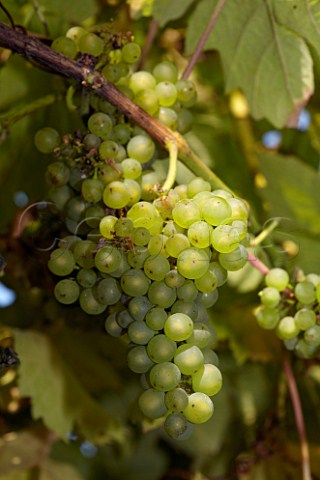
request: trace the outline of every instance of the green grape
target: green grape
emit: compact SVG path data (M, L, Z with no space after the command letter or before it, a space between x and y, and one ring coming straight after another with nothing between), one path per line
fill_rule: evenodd
M83 219L84 217L85 211L88 205L86 202L81 199L81 197L72 197L66 206L66 214L67 218L69 218L75 221L78 221Z
M77 46L74 40L65 36L61 36L56 38L55 38L51 45L52 50L53 50L72 59L76 58L77 50Z
M146 89L152 89L156 86L156 81L154 77L149 72L141 70L132 74L129 80L129 87L133 92L135 94Z
M158 213L155 207L151 204L145 201L141 201L132 206L127 213L127 217L133 221L135 228L143 227L149 230L155 222L158 216Z
M187 106L191 106L195 103L196 97L196 91L195 86L193 82L189 80L178 80L175 85L178 93L177 97L178 101Z
M110 273L109 275L115 278L119 278L126 272L130 269L130 267L127 261L126 256L122 250L119 251L120 255L120 263L117 269Z
M192 423L199 424L207 422L212 416L214 411L214 407L211 399L205 394L201 392L195 392L189 396L188 403L187 407L184 409L183 413L187 420L188 420Z
M202 353L200 349L194 345L184 344L179 346L174 356L174 362L178 367L182 374L187 375L191 375L198 371L204 362L204 358Z
M124 329L127 329L128 327L134 320L128 311L129 310L123 310L117 313L116 314L116 320L119 325Z
M110 182L115 181L120 179L122 175L122 165L119 163L110 163L112 164L103 165L99 166L98 171L98 179L101 180L104 185L108 185Z
M206 222L213 226L218 226L224 224L230 220L232 214L232 210L230 206L224 198L216 196L213 196L205 201L201 209L202 216Z
M276 288L272 287L266 287L259 293L262 304L270 308L274 308L278 306L280 302L281 298L281 296L279 292Z
M211 237L213 230L212 226L208 224L204 221L197 221L191 225L188 229L187 234L189 240L192 245L200 248L204 248L208 247L211 243Z
M138 403L139 407L143 414L149 418L154 419L160 418L166 414L167 410L164 401L164 396L165 396L164 392L150 388L150 389L144 391L139 398Z
M52 188L48 193L48 197L54 204L57 209L62 210L70 199L74 196L74 192L73 191L68 185L61 185L63 186Z
M140 178L142 170L141 163L139 162L135 159L129 158L125 158L121 163L123 170L123 177L126 178L135 180L136 179Z
M95 271L92 269L87 269L83 268L78 271L76 279L80 286L84 288L92 288L95 284L97 280L97 276Z
M118 237L123 238L131 235L134 229L134 227L133 223L130 219L125 217L121 217L116 221L115 226L115 232Z
M126 189L129 196L129 200L127 204L127 206L131 206L135 204L140 200L141 196L141 188L138 182L134 180L130 179L124 179L124 180L123 184Z
M168 238L167 239L165 243L165 250L168 255L172 257L177 258L181 252L182 252L190 247L190 242L188 238L188 237L183 234L179 233L177 233Z
M209 321L209 315L207 310L199 301L199 299L198 298L196 303L197 309L197 316L194 321L197 323L201 323L202 322L206 324L207 325ZM200 293L199 295L201 295Z
M82 310L86 313L90 315L98 315L102 313L106 310L107 307L108 306L97 301L95 297L91 288L86 288L80 293L79 300L80 306Z
M319 304L320 304L320 282L316 287L316 298Z
M145 89L140 91L135 95L134 100L135 103L144 110L151 115L155 115L157 112L159 108L159 104L158 97L155 91L154 90L149 88L150 89Z
M121 62L122 58L122 54L121 50L117 49L113 50L112 49L109 53L109 63L112 64L117 64Z
M303 309L298 310L294 316L295 323L297 327L300 330L306 330L309 328L313 327L316 323L316 315L314 311L305 308L301 308Z
M119 149L119 147L117 143L111 140L105 140L100 144L99 149L99 154L102 160L108 160L115 159L118 153Z
M305 280L310 282L313 283L313 284L316 288L319 283L320 285L320 277L319 275L314 273L311 273L306 275Z
M200 292L209 293L216 288L217 288L217 278L214 269L213 270L209 264L209 268L205 274L199 278L195 279L194 283L196 287Z
M240 220L244 222L246 222L248 217L249 209L246 203L242 199L230 197L226 199L232 211L231 215L231 219L234 220Z
M184 389L178 387L172 390L167 392L165 395L165 404L168 410L170 411L177 412L181 412L185 409L188 404L188 395Z
M206 323L200 322L196 322L192 333L188 339L186 340L187 344L195 345L202 349L209 346L215 343L216 337L213 332L212 327L211 330Z
M95 229L97 229L97 241L99 240L101 236L98 228L101 220L104 216L104 210L101 205L96 204L90 206L86 208L85 213L85 220L87 225Z
M140 58L141 54L141 50L140 46L136 43L134 42L130 42L123 46L122 51L122 60L126 63L131 64L136 62Z
M203 178L199 177L195 177L188 183L187 188L187 194L189 198L193 198L198 194L201 192L211 192L211 188L210 183L204 180Z
M245 240L247 236L248 232L247 231L247 225L244 221L240 220L234 220L232 223L231 227L237 231L241 240Z
M131 341L136 344L140 345L144 345L148 344L149 340L154 336L155 332L151 329L142 321L141 321L136 320L131 323L130 324L128 328L128 336L130 340ZM150 356L151 360L154 360L151 358Z
M319 346L320 344L320 325L314 325L306 330L304 333L304 340L308 346Z
M141 181L141 191L142 191L141 195L142 199L147 201L151 201L156 199L158 195L158 190L161 186L161 183L163 179L158 173L154 172L146 172L148 173L143 172L142 174Z
M46 171L45 178L48 184L54 186L52 187L57 187L65 185L68 181L70 176L70 171L68 167L62 162L58 161L49 164Z
M197 295L198 295L198 291L193 281L191 280L186 280L183 285L177 288L177 295L179 299L185 301L189 301L191 302L196 299Z
M227 280L228 274L227 272L219 263L215 262L211 262L210 265L210 269L215 273L217 280L217 287L219 287L225 284Z
M197 319L198 311L198 306L193 302L187 302L182 300L178 300L172 305L171 309L171 313L183 313L187 315L193 320Z
M156 363L161 363L166 362L171 360L175 354L177 347L176 342L170 339L164 334L159 334L152 337L149 342L147 348L147 352L151 360Z
M116 209L120 209L124 207L128 204L130 199L130 195L126 186L123 182L118 181L114 181L107 184L103 192L103 201L108 208Z
M82 241L80 237L73 235L68 235L59 240L58 245L59 248L67 249L73 252L76 244Z
M147 353L146 346L135 346L128 351L127 358L127 362L128 366L133 372L141 374L149 371L153 364Z
M102 75L110 82L115 84L119 81L122 76L123 70L122 72L122 68L119 67L119 64L107 64L102 70Z
M81 189L82 196L85 201L92 203L98 203L102 198L102 197L104 186L102 182L98 180L96 180L92 178L88 178L83 181Z
M155 92L161 106L165 107L169 107L171 106L176 102L178 94L177 90L174 84L168 81L163 81L158 83L155 87Z
M101 235L107 239L113 239L115 235L115 225L117 221L117 217L110 215L106 215L108 216L103 217L100 222L99 224L99 228Z
M218 298L218 290L216 289L211 292L207 293L202 293L198 298L198 302L203 306L206 308L210 308L217 302Z
M172 210L174 206L180 199L179 195L172 189L165 195L160 196L162 197L156 198L153 202L153 204L157 209L161 216L165 220L172 218ZM169 222L166 224L169 228L168 232L162 231L167 237L175 233L178 233L176 227L173 230L174 222ZM165 225L164 229L167 227Z
M297 300L303 304L312 304L316 299L316 292L315 287L313 283L306 281L305 281L298 283L295 287L294 292L297 299Z
M80 289L78 284L74 280L68 279L63 279L58 282L55 286L54 291L54 295L57 300L61 303L66 305L74 303L78 298L80 293Z
M277 310L273 308L262 306L261 305L255 314L258 323L262 328L271 330L275 328L279 322L280 318L279 314Z
M128 252L127 257L128 264L132 267L138 269L142 269L145 261L149 256L148 248L144 247L137 247L133 250Z
M184 278L177 270L173 269L172 269L165 275L164 280L167 286L169 286L171 288L179 288L185 283L185 279Z
M159 364L154 365L150 371L150 382L154 389L164 392L171 390L176 387L179 383L181 379L181 373L178 367L173 363L169 362L157 363Z
M162 281L153 281L149 288L148 297L151 303L156 306L163 308L168 308L175 302L176 298L176 290L169 287Z
M141 296L146 294L149 288L150 281L145 274L141 270L135 269L130 269L122 275L121 280L121 287L124 293L130 296Z
M167 259L160 255L151 255L145 260L144 265L144 271L148 278L159 281L163 280L165 276L170 270L170 265Z
M212 245L215 250L221 253L229 253L235 250L238 246L241 239L238 229L228 225L220 225L215 228L212 232L211 239Z
M105 329L108 334L113 337L119 337L123 335L123 328L118 324L117 319L117 315L115 312L107 316L105 323Z
M158 120L169 128L173 130L176 130L178 123L178 114L171 108L160 106L158 112L157 116Z
M87 177L82 173L80 169L76 168L74 168L70 171L69 184L75 191L80 192L83 179Z
M204 362L205 364L209 364L209 363L218 367L219 365L219 360L218 356L211 348L207 347L206 346L203 350L202 348L202 352L204 356Z
M164 429L168 435L172 438L176 440L185 440L189 438L193 432L192 426L182 414L174 412L168 415L164 423Z
M180 226L184 228L188 228L194 223L201 220L201 211L199 205L192 199L184 199L177 202L172 211L172 215L175 222Z
M121 145L126 145L131 137L131 128L129 124L123 123L118 123L113 127L112 134L113 137L116 142Z
M306 359L312 358L314 356L318 353L318 347L307 344L304 339L299 339L296 344L294 350L295 353L298 357Z
M97 136L91 133L89 133L84 137L83 142L85 148L90 151L92 149L98 149L101 142L100 138Z
M153 141L149 136L143 135L136 135L130 139L127 145L127 151L130 158L133 158L143 164L151 160L155 152L155 145Z
M187 109L185 108L181 108L177 115L177 121L178 119L176 130L177 128L177 131L184 135L185 134L190 131L194 122L194 117L192 113Z
M145 296L137 296L133 298L129 302L128 306L129 312L134 319L135 320L140 321L144 320L145 317L148 311L152 308L152 304L149 301Z
M209 259L205 251L194 247L183 250L180 254L177 259L177 268L180 274L186 278L191 279L196 279L202 277L207 271L209 267Z
M187 186L184 184L180 184L175 187L174 190L178 195L181 201L182 200L187 198Z
M148 243L150 239L150 233L146 228L142 227L137 227L139 228L135 228L132 234L132 239L135 245L138 246L146 246Z
M291 339L295 337L299 334L299 330L300 331L295 322L294 317L290 316L284 316L279 322L276 329L276 332L279 338L283 339L281 340L288 339L286 340Z
M164 61L159 63L153 68L153 75L157 82L167 81L170 82L175 83L178 79L178 71L175 65L172 63L168 61Z
M112 120L110 116L102 112L97 112L92 114L89 118L88 123L88 127L91 133L97 136L102 138L103 140L107 140L111 132L113 125Z
M116 270L119 266L121 262L121 253L115 248L111 246L102 246L97 252L94 259L96 268L100 271L104 273L111 273Z
M102 304L109 305L113 305L118 302L121 298L122 292L120 288L119 283L113 278L106 278L99 281L94 289L94 293L97 300Z
M209 396L209 397L217 394L220 390L222 386L222 376L220 370L214 365L208 364L204 364L196 373L192 375L192 387L195 392L201 392Z
M159 235L152 236L149 241L148 244L148 251L150 255L156 256L160 255L164 257L167 257L168 255L166 251L165 246L167 241L167 237L162 234L157 234Z
M167 314L165 310L165 309L158 307L153 307L152 309L148 311L145 317L145 320L148 327L156 331L162 330L164 326L164 324L167 318Z
M206 201L214 196L212 192L208 191L198 192L193 198L193 201L197 203L199 206L201 210L203 206Z
M50 254L50 258L48 262L48 267L51 272L56 275L61 276L65 276L70 274L74 270L76 262L74 257L72 253L64 248L57 248Z
M102 54L102 53L104 49L104 43L102 39L93 33L87 33L83 35L78 39L78 46L81 53L84 53L92 55L97 57Z
M79 26L75 26L68 29L68 31L66 33L66 37L72 39L78 46L78 42L81 37L82 36L86 34L87 32L85 29Z
M193 323L192 319L185 314L181 313L174 313L176 314L169 315L164 325L164 332L166 336L172 340L179 342L186 340L190 337L193 331Z
M246 248L240 244L236 249L229 253L220 253L218 257L219 262L224 269L229 271L233 271L240 270L247 263L248 255Z
M278 291L282 291L289 286L289 277L288 273L284 270L280 268L273 268L272 270L271 268L265 278L266 285L269 287L273 287L277 289Z
M44 127L36 132L34 140L35 145L38 150L42 153L52 153L60 144L60 136L58 132L54 129L50 127Z

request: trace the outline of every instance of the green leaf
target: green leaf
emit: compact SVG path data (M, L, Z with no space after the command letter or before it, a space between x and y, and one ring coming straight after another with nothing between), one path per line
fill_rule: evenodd
M157 21L162 28L165 25L170 21L175 20L183 16L191 5L196 1L194 0L184 0L183 2L179 1L165 0L154 0L153 12L153 16Z
M83 478L74 466L67 463L57 462L50 459L46 459L40 466L38 480L59 480L63 479L72 480L83 480Z
M238 88L242 90L248 99L252 115L257 119L266 118L277 127L289 126L295 125L299 113L313 92L314 87L312 58L304 40L299 37L277 23L269 0L255 0L236 0L226 3L211 33L205 46L205 50L216 49L220 52L225 76L225 88L228 93L234 89ZM203 33L216 4L211 0L202 0L197 6L194 12L190 17L186 37L186 53L191 54L194 50Z
M66 439L68 433L78 426L87 439L95 443L104 443L119 434L119 430L115 422L101 405L91 398L79 382L77 374L72 371L64 361L49 337L37 331L15 329L14 333L16 344L16 350L21 361L19 372L19 385L22 396L30 397L32 402L32 412L34 419L42 419L46 426L58 434L61 438Z

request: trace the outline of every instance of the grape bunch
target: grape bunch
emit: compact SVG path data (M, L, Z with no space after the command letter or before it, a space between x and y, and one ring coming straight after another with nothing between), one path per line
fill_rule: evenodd
M299 271L295 279L291 282L288 274L283 268L272 268L265 277L266 286L260 291L261 304L255 312L258 324L262 327L269 330L274 329L278 337L283 340L286 348L295 352L297 356L304 358L310 358L320 353L320 276L313 273L305 275L302 271Z
M63 219L67 233L51 253L47 268L59 278L54 289L55 298L65 306L78 302L82 310L89 315L105 315L105 331L113 337L124 336L128 344L128 367L140 376L144 390L139 399L140 410L151 420L163 417L165 430L174 438L183 438L191 432L194 424L204 423L211 418L214 410L212 398L223 386L217 356L212 349L215 344L215 332L209 320L208 310L218 300L218 288L226 282L228 272L242 268L247 260L247 230L248 208L246 203L225 190L212 188L206 180L195 176L186 184L176 184L168 191L162 191L163 178L152 166L159 156L159 149L145 132L133 125L114 107L105 101L92 96L90 116L87 121L87 130L62 137L54 128L46 127L36 132L35 143L40 152L53 154L54 160L47 166L46 179L49 186L48 197ZM154 68L153 73L137 72L129 76L123 84L134 93L134 100L148 110L141 98L149 98L151 89L156 93L156 108L151 112L166 124L163 113L173 107L185 112L195 99L193 84L178 81L176 66L164 61ZM179 127L179 116L168 112L176 120L169 125L173 128Z

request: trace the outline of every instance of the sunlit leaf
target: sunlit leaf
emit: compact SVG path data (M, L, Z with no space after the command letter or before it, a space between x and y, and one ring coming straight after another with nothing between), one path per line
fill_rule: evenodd
M188 9L196 0L184 0L183 2L179 1L165 0L154 0L153 11L153 15L155 19L159 22L160 26L163 26L170 21L175 20L183 16Z

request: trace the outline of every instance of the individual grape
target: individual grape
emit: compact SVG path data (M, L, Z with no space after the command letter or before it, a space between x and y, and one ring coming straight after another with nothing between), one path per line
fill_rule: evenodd
M320 286L320 276L318 274L312 273L310 273L306 275L305 280L312 283L316 288L319 284Z
M66 214L67 218L71 219L77 222L83 220L84 218L85 211L88 206L88 204L80 197L77 196L70 199L66 206Z
M149 88L149 89L142 90L137 93L134 98L134 102L148 113L151 115L155 115L159 109L159 102L158 97L155 91L154 90Z
M119 67L119 64L106 64L102 70L102 75L110 82L115 84L121 79L123 71L122 72L122 68Z
M193 82L189 80L178 80L175 85L178 93L177 97L178 101L187 106L191 106L195 103L196 97L196 91L195 86Z
M130 139L127 145L127 152L130 158L134 158L142 164L147 162L152 159L155 151L155 145L153 141L149 136L143 135L136 135Z
M127 329L128 327L134 320L133 318L128 311L129 310L123 310L121 311L116 313L116 320L119 325L124 329Z
M246 222L248 217L249 209L247 204L243 200L238 198L230 197L231 198L227 198L227 202L231 208L232 212L231 215L231 219L234 220L240 220L244 222Z
M97 57L102 54L102 53L104 49L104 43L102 39L95 34L90 32L83 35L78 39L78 42L79 52L89 54Z
M54 129L50 127L44 127L36 132L34 140L35 145L38 150L42 153L52 153L60 144L60 136L58 132Z
M183 276L175 269L172 269L165 275L164 280L167 286L169 286L171 288L178 288L182 286L185 282L185 280Z
M127 362L128 366L133 372L141 374L149 371L153 364L152 360L149 357L145 346L135 346L128 351L127 358Z
M220 370L214 365L209 364L205 364L199 368L197 372L192 375L192 387L195 392L201 392L209 396L213 396L219 392L222 386L222 376Z
M129 124L125 123L118 123L113 127L112 134L113 139L119 144L123 146L126 145L131 137L131 128ZM122 158L126 158L126 155L125 157Z
M204 359L203 355L201 351L197 346L188 344L184 344L179 346L174 356L174 362L179 368L182 374L187 375L191 375L198 371L203 364L204 363Z
M141 410L144 415L152 419L156 419L161 417L166 414L167 410L164 401L164 396L165 396L164 392L150 388L150 389L144 391L139 398L138 402Z
M135 228L132 234L132 239L135 245L138 246L143 246L147 245L150 239L150 233L146 228L142 227L137 227L139 228Z
M121 253L115 248L111 246L104 246L99 249L96 254L95 259L95 265L98 270L104 273L111 273L116 270L119 266L121 261Z
M75 26L68 29L68 31L66 33L66 37L72 39L78 46L78 42L81 37L82 36L86 34L87 32L85 29L79 26Z
M181 373L178 367L174 363L168 362L162 362L164 363L159 363L153 366L150 372L150 382L154 389L164 392L171 390L176 387L179 383L181 379Z
M104 216L104 210L101 205L97 204L95 204L86 208L85 213L85 221L87 225L97 230L97 234L96 238L98 242L101 237L100 232L98 228L101 220Z
M226 270L217 262L211 262L210 265L210 269L215 273L217 280L217 287L219 287L225 284L227 280L228 274Z
M306 308L301 308L303 309L298 310L294 316L295 323L298 329L300 330L306 330L312 327L316 324L316 315L314 311Z
M176 290L169 287L162 281L155 281L150 285L148 293L148 297L150 301L153 305L158 306L162 308L168 308L175 302L176 298Z
M108 216L103 217L100 222L99 224L99 228L101 235L107 239L113 239L115 235L115 225L117 221L117 217L110 215L106 215Z
M157 234L159 235L151 236L151 237L148 243L148 251L150 255L154 256L158 256L160 255L164 257L167 257L168 255L166 251L165 246L167 241L167 237L162 234Z
M172 63L168 61L164 61L159 63L158 63L154 68L152 73L157 82L167 81L170 82L175 83L178 79L178 71L175 65Z
M235 271L241 269L246 264L248 257L247 249L240 244L236 249L229 253L220 253L218 257L219 262L224 269L230 271Z
M221 253L229 253L235 250L238 246L241 240L241 237L237 228L235 228L229 225L219 225L212 231L211 240L213 248L217 251Z
M164 423L164 429L168 435L172 438L176 440L184 440L190 437L193 432L193 429L191 425L183 415L175 412L168 415Z
M204 221L197 221L191 225L188 229L187 234L189 240L192 245L200 248L204 248L208 247L211 243L211 236L213 232L213 227Z
M172 340L179 342L186 340L190 337L193 331L193 323L192 319L185 314L181 313L174 313L176 314L169 315L164 325L164 332L166 336Z
M80 286L84 288L92 288L95 284L97 280L97 276L95 271L92 269L87 269L83 268L78 271L76 279Z
M217 354L210 348L208 347L204 347L206 348L202 349L202 352L204 356L204 363L206 364L210 364L214 365L218 367L219 365L219 358Z
M197 322L194 324L194 328L192 333L188 339L186 340L187 344L195 345L200 348L202 349L206 347L210 344L212 345L215 341L216 337L213 333L213 332L212 328L211 330L208 325L202 322Z
M136 94L140 91L142 91L148 89L152 89L156 86L156 81L154 77L149 72L141 70L132 74L129 80L129 88Z
M101 144L101 141L99 137L91 133L89 133L84 137L83 142L85 148L90 151L92 149L98 149L100 144Z
M57 209L62 210L70 199L74 196L74 193L72 189L67 185L61 185L63 186L52 188L48 193L48 197L54 204Z
M119 147L117 143L111 140L105 140L100 144L99 149L99 154L102 160L110 160L115 159L118 153L119 149Z
M127 213L127 217L133 221L135 228L142 227L146 228L149 230L153 225L158 217L158 213L155 207L151 204L145 201L141 201L132 206Z
M196 299L197 295L198 295L198 291L193 281L191 280L186 280L182 286L177 288L177 295L179 299L185 301L189 301L191 302Z
M59 248L67 249L73 252L76 245L78 243L82 241L81 238L75 235L68 235L59 240L58 245Z
M107 307L108 306L97 301L95 297L91 288L87 288L81 291L79 298L79 301L81 309L86 313L90 315L98 315L102 313L106 310Z
M119 324L117 321L117 316L116 312L113 313L108 315L105 321L105 329L108 334L113 337L119 337L123 335L123 329Z
M210 308L217 302L218 298L218 290L216 289L211 292L207 293L202 293L198 298L198 302L206 308Z
M97 136L102 138L103 140L107 140L111 132L113 125L112 119L109 115L102 112L94 112L89 118L88 123L88 127L91 133Z
M283 339L281 340L288 339L286 340L291 339L295 337L299 334L299 330L300 331L295 322L294 317L290 316L284 316L279 322L277 326L276 332L279 338Z
M130 269L122 275L121 280L121 287L124 293L130 296L142 296L146 294L149 288L150 281L142 271L137 269Z
M152 308L152 304L149 301L145 296L136 296L129 301L128 308L129 312L134 319L138 321L143 321L148 311Z
M192 113L187 109L185 108L181 108L177 115L177 126L176 128L178 132L179 132L183 135L190 131L194 122L194 117Z
M156 172L146 172L148 173L143 172L141 179L141 195L142 199L148 201L152 202L151 201L156 199L158 195L158 190L160 189L163 178Z
M259 293L261 300L262 304L270 308L274 308L278 306L280 302L281 298L281 296L279 292L276 288L272 287L266 287Z
M159 101L159 104L164 107L169 107L173 105L176 101L178 94L177 90L174 84L168 81L163 81L158 83L155 87L155 92Z
M280 268L272 268L274 269L270 269L265 278L266 285L269 287L275 287L278 291L282 291L289 286L289 277L288 273L284 270Z
M187 194L189 198L194 198L195 196L201 192L211 192L211 188L210 183L206 181L201 177L196 177L190 181L187 186Z
M68 167L62 162L58 161L49 164L46 171L45 178L48 184L54 187L57 187L65 185L68 181L70 176L70 171Z
M121 163L115 163L111 162L112 163L99 166L98 171L98 179L101 180L104 185L108 185L110 182L115 181L120 179L122 174L122 167Z
M145 320L148 327L156 331L162 330L164 326L164 324L167 318L167 314L165 310L165 309L158 307L153 307L146 315Z
M130 64L135 63L140 58L141 54L141 50L140 46L136 43L134 42L130 42L123 46L122 51L122 60L127 63Z
M196 287L200 292L209 293L216 288L217 288L217 278L214 269L213 270L209 264L209 268L204 275L199 278L195 279L194 283Z
M192 199L185 199L177 202L172 211L172 215L175 222L180 226L184 228L188 228L194 223L201 220L201 211L199 205Z
M130 266L136 269L142 269L145 261L149 256L148 248L144 247L135 247L133 250L128 252L127 255L127 260Z
M130 324L128 328L128 336L130 340L136 344L140 345L144 345L148 344L149 340L154 336L155 332L151 329L142 321L141 321L136 320L131 323Z
M309 345L303 338L298 340L294 348L295 353L298 357L308 359L314 357L318 352L318 346Z
M214 411L214 407L211 399L205 394L201 392L195 392L189 396L188 403L187 407L184 409L183 413L187 420L193 423L198 424L204 423L209 420L212 416Z
M127 187L123 182L118 181L114 181L107 184L103 192L103 201L109 208L116 209L120 209L124 207L129 203L130 197Z
M55 286L54 291L54 295L57 300L61 303L67 305L74 303L78 298L80 293L80 289L78 284L74 280L70 279L63 279L58 282Z
M122 238L130 236L134 229L134 226L132 221L128 218L124 217L120 217L116 222L114 227L116 236Z
M55 38L51 45L52 50L53 50L72 59L76 58L77 50L77 46L75 42L72 39L65 36L62 36Z
M173 129L171 130L176 130L178 123L178 114L171 108L160 106L157 115L158 120L169 128Z
M201 210L206 201L214 196L212 192L208 191L198 192L193 198L193 201L197 203L199 206Z
M126 256L122 250L119 250L120 256L120 263L117 269L110 273L109 275L115 278L119 278L126 272L130 269L130 267L127 261Z
M170 411L177 412L181 412L185 409L188 404L188 395L184 389L179 387L167 392L165 395L165 404L168 410Z
M205 274L209 267L209 259L205 251L194 247L183 250L180 254L177 259L177 268L180 274L186 278L190 279L194 279L202 277Z
M278 311L274 308L266 307L261 305L255 314L258 323L262 328L270 330L275 328L279 322L280 318Z
M320 344L320 325L314 325L306 330L304 333L304 340L308 346L319 346Z
M158 334L150 339L147 348L147 352L151 360L156 363L161 363L166 362L171 360L175 354L177 347L176 342L170 339L164 334Z
M142 170L141 164L138 160L130 158L125 158L121 163L123 170L123 174L124 178L135 179L133 180L140 178Z
M83 197L85 201L92 203L98 203L102 198L102 197L104 186L102 182L98 180L92 178L88 178L83 181L81 189L82 197Z
M165 243L165 250L169 256L176 258L180 255L179 254L190 247L190 242L188 238L188 237L183 234L179 233L177 233L168 238Z
M72 253L64 248L57 248L50 254L50 258L48 262L48 267L51 272L56 275L60 276L64 276L68 275L72 272L75 267L76 262Z
M145 260L144 265L144 271L148 278L159 281L163 280L165 276L170 270L170 265L167 259L160 255L151 255Z
M213 226L218 226L227 223L230 219L232 214L232 210L229 204L223 197L213 196L205 201L201 209L202 216L206 222Z
M312 304L316 299L316 294L315 287L313 283L306 281L305 281L298 283L295 287L294 292L297 299L297 300L303 304Z
M134 180L130 179L124 179L123 184L129 196L129 200L126 206L130 206L134 205L140 200L141 196L141 188L138 182Z
M113 305L118 302L121 298L122 292L120 288L119 283L113 278L106 278L99 281L94 290L95 297L100 303L108 305Z

